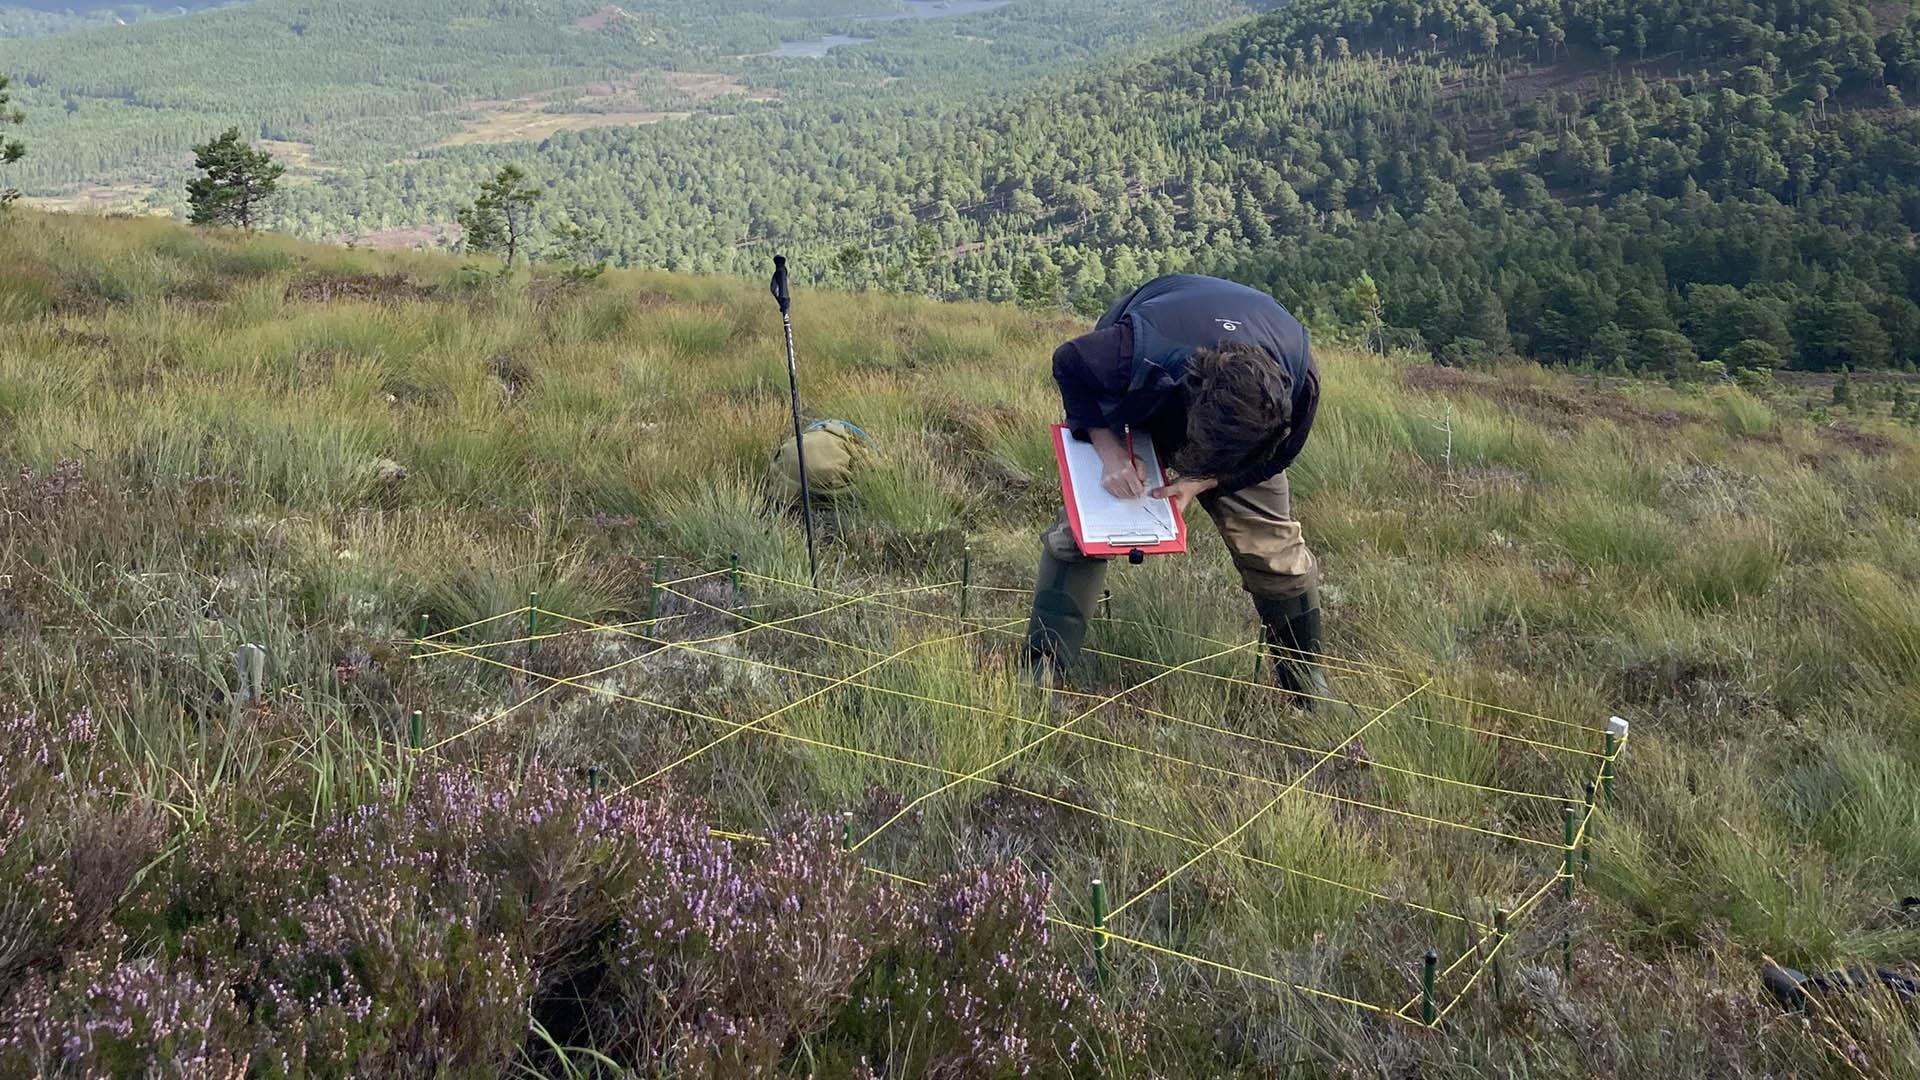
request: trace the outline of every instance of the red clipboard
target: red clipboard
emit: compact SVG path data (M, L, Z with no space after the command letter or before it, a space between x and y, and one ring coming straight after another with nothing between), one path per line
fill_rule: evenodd
M1187 532L1184 517L1175 510L1170 500L1152 500L1156 505L1165 509L1173 524L1174 539L1165 540L1154 537L1131 538L1121 535L1087 536L1068 458L1069 446L1075 440L1068 425L1056 425L1051 429L1068 521L1077 546L1083 554L1095 557L1127 557L1155 555L1181 554L1187 552ZM1154 472L1158 476L1157 452L1153 452Z

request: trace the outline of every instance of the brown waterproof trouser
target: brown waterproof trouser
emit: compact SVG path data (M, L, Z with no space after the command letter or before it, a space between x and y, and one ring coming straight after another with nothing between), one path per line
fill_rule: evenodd
M1320 565L1304 539L1301 526L1291 515L1288 479L1284 471L1263 483L1231 492L1212 491L1198 499L1213 520L1234 561L1246 591L1258 600L1287 600L1299 598L1319 586ZM1106 559L1087 556L1079 551L1063 511L1056 523L1040 535L1044 554L1063 564L1087 564L1087 570L1098 576Z

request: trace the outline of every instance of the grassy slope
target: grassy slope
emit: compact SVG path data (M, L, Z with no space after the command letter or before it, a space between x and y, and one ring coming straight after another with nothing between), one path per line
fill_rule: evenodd
M1619 811L1581 911L1582 976L1562 987L1551 963L1530 968L1523 1005L1502 1014L1483 1001L1459 1016L1462 1038L1427 1045L1309 1005L1248 996L1203 975L1165 976L1220 1012L1158 1043L1162 1069L1183 1074L1284 1057L1296 1034L1339 1058L1480 1074L1498 1066L1572 1073L1578 1052L1623 1071L1680 1072L1689 1053L1732 1074L1835 1068L1851 1037L1873 1071L1915 1067L1915 1047L1899 1025L1860 1021L1847 1036L1774 1023L1746 998L1760 954L1817 966L1856 957L1896 963L1920 953L1920 928L1889 921L1890 903L1920 885L1920 607L1920 447L1909 431L1820 427L1732 390L1682 395L1652 386L1594 387L1526 368L1490 375L1441 372L1327 348L1323 424L1293 476L1299 512L1328 566L1331 643L1339 654L1433 672L1443 685L1505 705L1583 721L1623 712L1636 722ZM106 506L0 535L0 642L10 657L0 695L52 712L89 702L173 770L155 789L210 813L234 813L235 740L213 763L179 724L219 700L225 657L240 640L265 642L302 700L283 709L371 729L414 690L326 688L322 675L360 647L378 654L423 609L442 626L516 607L531 588L553 609L598 620L644 611L646 552L714 565L736 550L749 568L793 578L805 565L797 526L762 494L759 462L786 422L778 320L757 283L620 273L582 291L474 285L450 258L395 257L185 230L164 222L14 214L0 221L0 455L9 474L77 457ZM852 593L949 579L967 537L979 583L1020 587L1052 496L1042 425L1055 411L1043 361L1075 322L1002 308L866 296L804 295L795 310L810 411L860 422L884 450L856 497L831 516L830 581ZM1151 909L1193 947L1297 971L1317 933L1329 936L1355 990L1392 992L1425 930L1385 923L1310 891L1273 892L1251 875L1217 869L1179 903ZM1252 837L1267 850L1407 895L1486 904L1510 886L1510 866L1405 830L1384 841L1349 820L1307 814ZM790 799L841 810L879 787L913 791L898 775L796 752L773 759L722 755L701 775L731 823L753 825ZM1217 541L1202 527L1195 556L1114 574L1115 612L1241 641L1253 628ZM1216 836L1234 817L1186 792L1183 777L1064 752L1037 761L1029 778L1148 819ZM490 738L523 752L634 769L678 752L690 737L609 735L576 700ZM1479 761L1459 742L1382 739L1371 753L1502 783L1565 783L1522 762ZM967 800L920 823L924 859L978 858L986 799ZM370 271L408 274L433 297L307 302L288 286ZM1180 854L1110 829L1088 838L1111 879L1139 881ZM901 743L883 714L821 710L794 723ZM479 712L511 688L470 679L425 690ZM1095 870L1078 852L1015 847L1068 881ZM1245 708L1196 686L1160 698L1171 711ZM1234 1029L1240 1059L1176 1042L1211 1026ZM1167 652L1157 634L1109 625L1102 643ZM352 798L362 783L330 761L317 798ZM990 662L980 685L1011 700L1008 673ZM726 692L777 701L779 688L750 684Z

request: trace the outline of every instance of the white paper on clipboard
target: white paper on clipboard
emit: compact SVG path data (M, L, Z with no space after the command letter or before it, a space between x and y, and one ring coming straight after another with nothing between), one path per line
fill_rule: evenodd
M1097 451L1091 444L1068 437L1063 440L1067 476L1085 539L1114 545L1143 547L1173 542L1180 537L1171 500L1146 497L1124 500L1112 496L1102 485L1103 465ZM1135 439L1134 452L1149 491L1165 485L1164 475L1151 439Z

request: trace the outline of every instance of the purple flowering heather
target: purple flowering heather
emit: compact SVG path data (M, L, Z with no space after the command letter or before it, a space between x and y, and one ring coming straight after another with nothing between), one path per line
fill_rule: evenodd
M1088 1056L1088 1039L1103 1034L1139 1053L1137 1024L1109 1009L1050 947L1050 931L1045 916L1048 887L1032 881L1016 866L955 875L935 882L931 894L911 910L886 979L874 982L871 1003L898 1027L888 1044L900 1048L902 1060L887 1062L886 1075L946 1077L1096 1074L1099 1068Z
M647 795L592 795L570 774L538 767L421 765L405 783L310 827L259 807L298 806L309 795L291 771L273 788L235 795L249 813L217 815L186 829L126 793L142 789L96 748L98 724L84 713L63 724L12 713L0 720L0 1076L205 1077L495 1076L542 1052L530 1019L569 1043L589 1045L642 1074L726 1077L791 1075L798 1069L841 1075L1058 1075L1089 1071L1088 1037L1112 1020L1048 946L1043 892L1009 869L943 880L930 894L885 882L839 848L837 821L800 821L765 843L737 845L710 833L700 808L664 789Z
M656 1064L694 1075L771 1076L795 1043L824 1029L834 1012L851 998L853 982L867 964L874 943L891 937L898 925L893 894L839 849L834 828L811 822L777 837L772 844L742 849L713 837L660 852L611 945L611 981L620 990L617 1005L604 1019L618 1046L639 1064Z
M150 1077L159 1080L239 1080L247 1074L248 1053L244 1017L221 977L207 978L128 953L124 936L111 931L100 943L72 957L61 972L30 979L16 994L11 1016L0 1027L0 1073L10 1076Z

